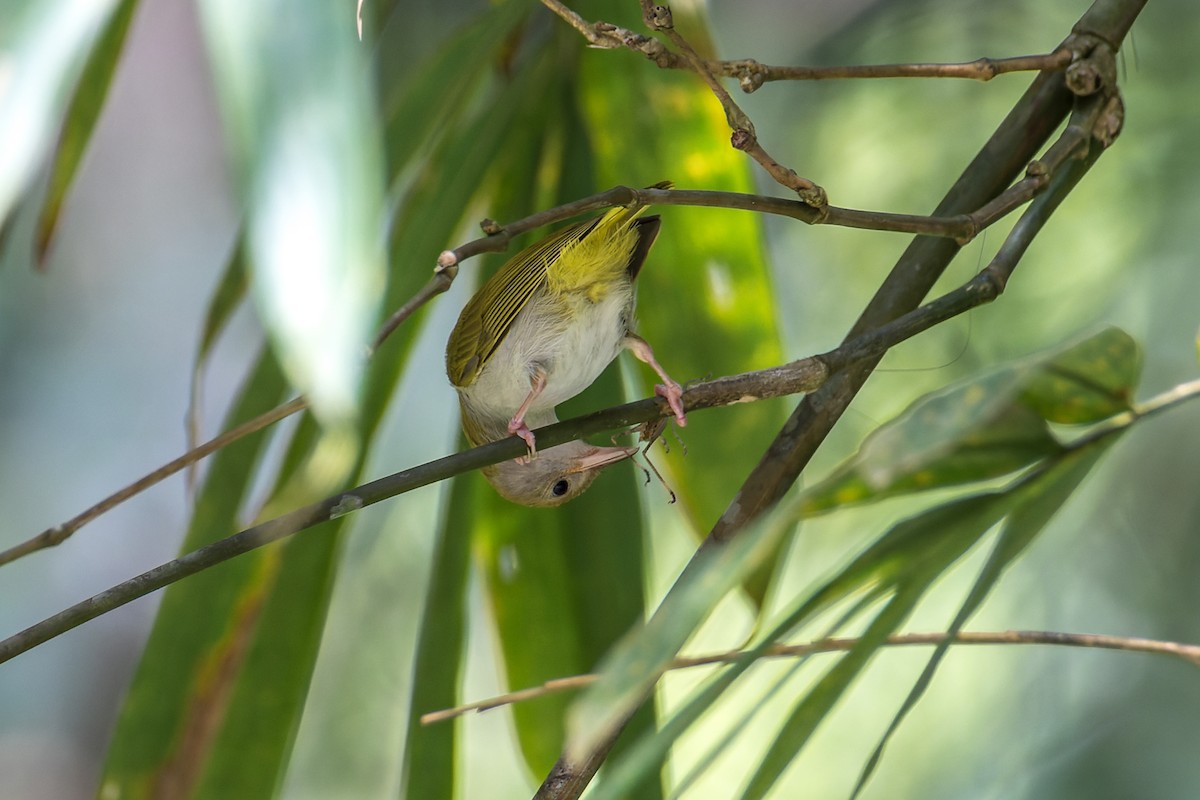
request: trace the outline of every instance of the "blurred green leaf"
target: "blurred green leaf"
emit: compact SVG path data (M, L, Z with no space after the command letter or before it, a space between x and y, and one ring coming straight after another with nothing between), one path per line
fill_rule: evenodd
M1041 532L1052 518L1075 491L1097 461L1118 438L1119 433L1098 438L1049 463L1047 467L1018 482L1006 492L1012 505L991 553L970 591L947 630L949 637L956 635L985 600L1004 572ZM858 796L875 769L886 745L905 717L922 697L951 644L949 638L936 646L928 663L865 765L852 796Z
M204 735L203 752L189 754L193 772L183 776L189 792L247 792L250 797L272 789L283 770L315 657L343 518L295 542L312 541L308 546L269 551L273 560L263 561L264 555L245 556L212 573L227 575L220 591L190 592L190 581L174 587L186 591L178 601L162 605L155 629L174 628L172 646L147 648L132 696L156 696L159 726L157 742L170 742L174 736L186 744ZM391 308L408 299L425 280L436 253L444 248L478 186L477 174L494 156L503 127L482 136L460 128L423 164L423 177L402 202L392 238L398 261L385 300ZM420 322L414 320L397 330L371 362L361 413L362 439L368 443L393 393ZM216 621L230 619L238 634L218 652L227 673L221 676L222 701L234 695L246 703L241 710L208 703L204 709L215 716L204 733L187 687L187 676L212 672L216 634L190 623L199 608ZM192 525L226 533L234 531L233 522L215 528L210 521L214 506L228 504L230 520L253 475L248 462L234 472L214 461ZM313 457L320 437L311 417L305 414L289 445L277 491L285 489ZM120 775L122 787L137 783L146 791L156 790L149 771L168 772L169 746L161 743L159 750L135 762L146 766L128 780L132 767L109 768ZM215 331L231 307L237 286L235 258L212 303L208 329ZM128 752L140 752L133 721L117 732L111 763L122 763ZM257 754L256 775L239 771L236 758L247 749L246 732L262 738L262 747L248 747ZM165 670L173 671L184 685L177 691L161 691L159 676ZM307 585L304 602L289 603L297 585ZM265 380L264 364L253 369L253 381ZM122 712L134 720L140 719L137 708ZM290 502L303 502L298 492L289 491ZM233 611L241 602L248 610L239 617ZM273 624L255 624L260 613ZM274 660L286 661L287 667L275 669ZM287 580L280 580L280 570L288 570Z
M121 0L89 56L66 112L50 172L49 186L37 229L36 244L38 261L43 263L57 227L62 206L72 183L106 99L111 80L121 57L130 23L137 7L137 0Z
M225 117L234 164L247 219L246 236L252 288L288 376L328 427L342 427L355 415L364 355L376 317L384 275L380 230L383 219L382 155L364 56L355 36L354 16L332 4L315 4L301 14L282 0L247 6L234 0L205 0L200 6L218 94Z
M1063 451L1046 422L1083 424L1099 421L1128 410L1141 364L1137 346L1125 332L1110 327L1082 341L966 381L915 401L905 412L870 435L853 458L818 485L805 492L804 513L810 515L850 505L985 480L1009 474Z
M452 35L417 69L409 73L388 74L385 70L379 77L383 120L385 121L384 142L391 175L397 178L419 152L430 149L447 132L453 131L473 109L472 96L490 76L489 65L498 60L497 50L529 12L528 6L512 0L491 5L470 24Z
M131 799L161 797L168 787L180 797L191 797L213 745L210 720L220 719L227 707L236 673L230 674L230 665L239 665L262 606L264 588L278 562L280 549L273 547L244 556L169 587L164 594L151 634L125 702L110 746L102 783L102 794ZM182 548L188 551L228 535L239 529L238 515L267 441L267 433L259 432L236 442L214 455ZM277 404L287 385L271 354L262 354L229 414L229 427L250 419Z
M194 365L194 371L201 371L222 331L245 297L247 287L245 241L240 236L229 258L218 284L209 300Z
M256 613L247 615L237 635L246 643L244 660L229 659L232 687L227 708L194 798L224 800L232 795L267 798L277 796L310 683L340 549L337 523L327 523L301 536L288 539L264 560L261 584L251 590Z
M1135 386L1141 373L1140 349L1130 335L1118 328L1108 328L1103 331L1067 348L1053 357L1040 362L1034 376L1026 380L1020 400L1049 421L1066 424L1083 424L1096 422L1129 410Z
M668 665L723 596L774 553L779 541L794 528L794 514L789 510L776 512L757 522L731 541L720 545L703 547L689 563L668 594L645 625L626 634L604 659L599 680L587 688L572 705L568 717L568 752L573 759L581 759L621 724L626 716L643 701Z
M0 229L4 228L14 204L41 163L45 150L52 141L72 87L116 5L115 0L38 0L4 8L4 25L0 27L0 149Z
M477 474L456 477L451 485L434 549L430 580L422 610L420 631L414 662L412 689L401 779L401 797L410 800L455 796L457 726L451 721L424 726L419 722L422 714L455 706L460 700L460 683L465 659L470 553L470 530L481 493L487 491L481 476Z

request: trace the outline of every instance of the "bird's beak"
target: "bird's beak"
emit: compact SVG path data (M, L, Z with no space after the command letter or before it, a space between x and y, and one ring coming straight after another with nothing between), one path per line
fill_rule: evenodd
M574 460L566 472L573 473L584 472L591 469L607 466L624 460L631 457L638 452L638 447L605 447L591 446L588 452Z

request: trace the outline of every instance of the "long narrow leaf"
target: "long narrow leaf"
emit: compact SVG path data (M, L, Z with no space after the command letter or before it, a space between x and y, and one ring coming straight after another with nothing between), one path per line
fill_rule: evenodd
M121 0L91 52L66 112L50 172L50 178L44 205L38 221L35 244L38 261L43 263L57 228L61 210L106 99L113 75L120 60L131 21L138 6L138 0Z
M485 491L480 476L457 477L452 484L435 545L430 580L424 604L413 672L413 682L401 780L401 797L413 800L436 797L455 797L456 779L457 725L421 726L420 715L429 711L451 707L459 701L464 658L467 617L466 605L470 559L470 538L466 535L481 491Z
M317 4L300 14L283 0L247 5L231 0L204 0L200 8L247 219L246 233L252 287L287 374L320 418L329 426L343 425L355 416L365 347L373 331L384 274L380 230L383 219L382 155L364 56L355 38L353 17L331 4Z

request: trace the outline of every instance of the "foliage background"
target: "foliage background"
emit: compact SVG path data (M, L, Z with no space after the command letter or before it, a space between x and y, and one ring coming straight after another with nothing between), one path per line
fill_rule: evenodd
M211 86L190 3L164 0L142 7L46 273L37 274L11 250L0 267L0 484L6 544L43 529L181 450L194 342L236 225ZM1200 24L1183 0L1152 2L1137 23L1121 77L1128 113L1124 134L1036 242L1003 299L894 352L821 451L810 475L823 475L872 429L921 394L990 364L1037 351L1103 322L1121 324L1146 348L1144 394L1161 390L1194 374L1199 283L1195 278L1199 114L1187 58ZM1176 797L1200 781L1193 745L1200 737L1200 685L1187 665L1146 656L1044 649L956 649L886 756L867 797ZM996 592L971 627L1104 631L1198 642L1198 412L1187 407L1143 426L1119 445ZM365 512L344 547L345 560L285 795L292 797L395 795L408 671L436 510L435 488ZM840 205L921 213L929 208L1027 83L1016 75L984 84L948 81L781 84L740 99L774 155L828 188ZM720 53L776 63L840 63L962 59L1045 51L1055 45L1088 3L1009 2L965 7L945 0L872 3L713 3L710 10ZM113 722L158 601L148 597L0 668L0 796L66 798L93 794ZM0 592L0 620L8 632L173 556L186 518L186 488L176 479L104 518L64 546L7 570ZM800 356L833 346L906 242L902 237L766 221L786 355ZM779 794L821 797L844 791L922 663L920 653L884 654L826 726ZM381 474L443 454L453 447L452 393L441 378L440 347L468 288L465 281L437 303L413 357L418 368L397 399L368 473ZM530 785L503 712L467 720L466 796L525 796ZM806 526L789 567L788 586L811 581L907 509L892 505L832 516ZM209 431L261 336L252 315L243 311L222 343L206 386ZM683 523L651 500L652 597L661 593L693 546ZM426 1L407 8L414 64L474 9ZM467 697L495 692L494 639L486 624L471 629ZM728 753L729 768L713 771L695 796L727 796L743 780L734 768L763 747L752 735ZM944 627L964 584L959 571L947 579L910 628ZM724 605L696 646L730 642L752 619L736 599ZM969 247L951 269L950 283L965 280L1001 238L1003 228ZM642 316L670 312L643 292ZM682 675L667 682L668 700L694 680ZM704 744L694 737L684 742L681 764ZM713 415L757 414L744 406ZM632 55L593 53L598 61Z

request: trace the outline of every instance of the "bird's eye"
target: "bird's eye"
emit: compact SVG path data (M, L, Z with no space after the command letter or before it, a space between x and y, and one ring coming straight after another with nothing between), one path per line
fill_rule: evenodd
M565 479L560 479L552 486L551 491L552 495L556 497L562 497L569 491L569 482Z

